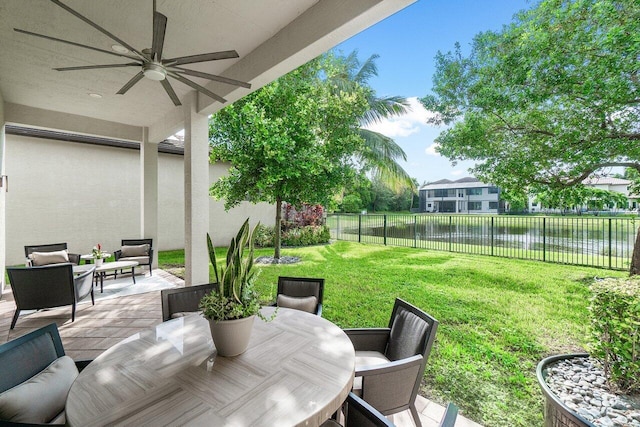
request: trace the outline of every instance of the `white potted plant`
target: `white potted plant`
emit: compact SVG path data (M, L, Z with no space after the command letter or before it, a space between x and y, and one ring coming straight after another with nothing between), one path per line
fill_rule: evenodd
M261 304L259 295L254 288L254 280L256 276L254 268L254 255L253 232L249 227L248 217L235 237L231 239L226 258L226 265L221 272L221 280L218 275L215 252L208 233L207 237L210 261L213 265L216 278L219 282L219 288L206 295L201 299L199 307L204 317L209 320L212 337L219 356L235 356L245 351L248 345L253 324L256 315L264 320L268 320L260 313Z
M94 260L94 264L98 267L102 265L105 257L106 257L106 253L101 250L101 245L99 242L97 245L93 247L92 252L92 256Z

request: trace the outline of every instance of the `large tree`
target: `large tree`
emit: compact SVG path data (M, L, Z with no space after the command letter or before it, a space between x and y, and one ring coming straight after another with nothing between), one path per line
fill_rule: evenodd
M543 0L529 10L516 15L513 22L498 32L484 32L475 36L469 56L463 55L460 46L456 45L454 52L437 53L433 92L421 100L426 108L436 113L431 123L452 125L437 138L440 153L452 160L473 160L477 163L473 171L480 179L497 184L511 191L522 189L560 189L580 184L582 180L605 167L624 166L640 170L640 5L637 0ZM640 232L632 258L631 274L640 273Z
M331 77L330 57L325 56L315 59L220 111L210 118L210 135L213 159L231 162L228 175L221 178L211 187L211 195L224 199L227 209L247 200L254 202L262 201L276 204L275 235L275 258L280 259L281 204L284 200L294 205L309 204L326 204L354 172L352 154L360 149L363 142L360 136L353 131L367 107L364 91L335 92L328 82Z
M396 191L400 191L405 188L410 188L415 192L412 179L399 163L399 161L406 161L406 153L393 139L367 128L388 118L401 116L409 111L409 104L406 98L397 95L385 96L379 96L369 83L370 79L378 75L376 61L380 56L374 53L363 62L359 60L357 51L353 51L344 57L331 52L333 73L330 80L337 91L364 91L367 102L367 109L360 118L359 126L356 130L363 139L365 144L355 154L358 160L365 170L369 172L374 180L380 180Z

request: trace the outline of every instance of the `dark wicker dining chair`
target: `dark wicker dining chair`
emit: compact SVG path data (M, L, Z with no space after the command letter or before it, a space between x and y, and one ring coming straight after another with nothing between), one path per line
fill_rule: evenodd
M91 294L92 304L95 304L93 289L93 276L95 267L89 269L74 277L72 264L66 263L35 267L7 267L7 271L16 306L10 329L14 328L21 310L35 310L58 307L72 304L72 323L75 319L76 303Z
M281 275L278 279L278 284L276 306L281 307L292 308L313 313L319 316L322 316L322 310L324 286L324 278L285 277Z
M13 340L0 345L0 394L5 398L0 401L0 425L7 426L60 425L64 425L64 410L67 394L75 378L92 360L73 361L66 356L56 324L52 323Z
M138 262L138 265L145 265L149 267L150 276L152 276L153 250L153 239L121 239L121 249L114 251L114 255L115 261L134 261Z
M63 251L67 251L68 262L78 265L80 264L81 256L80 254L68 253L67 243L66 242L62 243L49 244L33 245L24 245L25 254L25 258L30 259L30 263L32 263L31 258L32 253L36 252L45 253Z
M417 426L421 426L415 402L428 357L434 342L438 325L437 320L418 308L396 297L388 328L348 329L344 330L352 342L356 351L356 369L354 385L354 392L386 416L409 409Z
M216 282L206 284L189 286L178 288L167 289L161 290L161 298L163 322L173 318L182 316L188 313L197 312L199 309L199 303L203 296L209 293L213 290L219 288L219 284Z

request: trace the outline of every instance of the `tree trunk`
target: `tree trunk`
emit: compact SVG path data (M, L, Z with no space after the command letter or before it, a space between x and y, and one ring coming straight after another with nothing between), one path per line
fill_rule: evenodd
M640 274L640 227L639 227L636 235L636 239L631 260L630 271L631 276L635 275Z
M276 216L274 230L274 259L279 260L280 258L281 236L281 212L282 200L279 196L276 199Z

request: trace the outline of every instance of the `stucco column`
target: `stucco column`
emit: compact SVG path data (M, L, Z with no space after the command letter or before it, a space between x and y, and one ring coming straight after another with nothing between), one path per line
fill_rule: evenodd
M158 144L149 142L149 129L144 126L140 154L141 198L141 223L140 238L153 238L154 252L152 266L158 267L158 250L160 243L158 240Z
M5 261L6 249L6 198L7 182L4 177L6 168L5 163L5 132L4 109L4 103L2 94L0 91L0 183L3 185L0 188L0 299L5 287L5 269L6 265Z
M184 147L185 221L185 286L209 283L209 264L206 238L206 234L209 230L209 170L208 117L197 112L197 94L193 92L183 100L185 123Z

